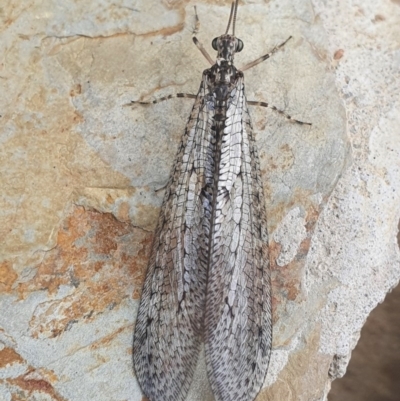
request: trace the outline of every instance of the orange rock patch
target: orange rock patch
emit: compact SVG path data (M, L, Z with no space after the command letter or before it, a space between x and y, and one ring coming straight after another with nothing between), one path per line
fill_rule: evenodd
M55 294L62 286L70 287L64 290L67 295L60 299L52 299L39 305L30 322L33 337L55 337L75 324L84 320L89 321L104 310L116 308L125 298L130 297L135 299L139 297L151 245L152 235L125 222L118 221L112 214L98 212L77 207L62 223L58 233L57 246L47 253L37 270L35 277L29 282L19 284L18 291L22 298L31 292L41 290L48 291L49 295Z

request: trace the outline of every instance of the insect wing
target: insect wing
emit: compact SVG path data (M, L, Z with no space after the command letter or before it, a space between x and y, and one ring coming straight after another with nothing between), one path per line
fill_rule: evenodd
M268 367L272 338L269 262L265 204L259 166L259 162L245 97L243 78L240 77L228 100L227 117L221 143L221 153L217 194L212 232L212 245L208 278L205 325L205 346L208 374L213 391L217 401L252 401L261 389Z
M202 335L206 288L208 250L208 234L204 235L210 227L210 194L203 189L211 186L213 178L210 162L213 158L215 142L212 138L212 125L214 114L213 100L206 96L206 80L204 76L180 145L170 180L167 186L158 222L137 318L134 337L133 355L135 371L142 390L151 401L183 401L188 391L197 361Z

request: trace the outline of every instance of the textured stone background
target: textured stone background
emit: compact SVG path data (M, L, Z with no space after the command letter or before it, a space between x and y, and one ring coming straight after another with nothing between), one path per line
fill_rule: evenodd
M149 107L124 107L131 99L151 99L175 92L196 93L202 71L208 64L191 42L194 19L193 4L197 4L201 25L199 37L211 54L210 41L225 30L230 2L148 1L111 1L71 2L31 0L0 5L0 189L0 400L142 400L131 364L131 340L140 291L163 191L190 108L191 100L177 99ZM396 240L400 198L400 5L398 1L269 1L249 0L240 4L237 31L246 46L235 61L238 67L269 50L292 34L294 38L274 58L246 72L248 99L268 101L297 118L314 123L312 128L291 124L268 109L251 109L260 152L269 221L274 303L274 348L269 373L259 400L325 400L332 379L342 375L366 317L400 278L400 256ZM201 363L188 400L211 400Z

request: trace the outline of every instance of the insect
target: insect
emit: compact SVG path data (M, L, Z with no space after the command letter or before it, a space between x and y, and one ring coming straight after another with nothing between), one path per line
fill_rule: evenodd
M151 401L183 401L187 395L198 359L200 348L204 344L207 369L210 384L217 401L252 401L260 390L265 378L270 358L272 335L270 281L266 211L258 157L247 104L268 106L268 103L246 102L243 71L265 60L282 47L290 38L267 54L237 70L233 63L235 53L243 50L243 42L235 36L235 26L238 4L238 0L233 3L226 33L212 41L212 47L218 52L215 64L195 36L194 42L212 66L204 71L195 101L177 155L171 176L167 185L155 235L135 328L133 347L133 357L135 372L142 390ZM293 120L290 116L272 106L274 110ZM173 97L167 96L153 103ZM232 35L228 33L232 22ZM188 95L176 94L181 98Z

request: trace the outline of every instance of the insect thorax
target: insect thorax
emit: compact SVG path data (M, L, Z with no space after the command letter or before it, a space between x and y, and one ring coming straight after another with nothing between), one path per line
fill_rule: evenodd
M209 94L215 100L213 100L215 111L215 121L223 121L226 117L226 112L228 105L228 100L233 90L236 88L238 79L243 77L243 73L235 68L236 67L227 61L223 61L215 64L209 69L205 70L204 74L206 75Z

